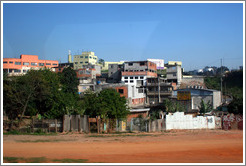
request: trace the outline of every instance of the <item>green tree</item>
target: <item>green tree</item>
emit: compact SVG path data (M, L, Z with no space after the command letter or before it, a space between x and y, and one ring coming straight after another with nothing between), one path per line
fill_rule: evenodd
M78 80L76 72L70 67L66 68L62 71L62 72L60 80L62 85L62 90L66 93L71 93L75 94L79 92L78 91L79 80Z
M238 97L234 97L232 102L228 105L228 111L229 113L238 114L243 114L243 102L242 98Z
M203 100L201 100L199 108L200 112L199 110L200 114L204 114L203 115L208 112L212 110L212 105L211 105L209 100L206 104Z

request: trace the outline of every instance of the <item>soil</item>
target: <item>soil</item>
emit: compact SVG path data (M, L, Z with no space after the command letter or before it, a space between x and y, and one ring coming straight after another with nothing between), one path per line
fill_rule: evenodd
M20 135L3 135L3 157L9 157L26 158L43 157L49 160L46 162L51 162L55 159L61 160L64 159L86 159L88 163L243 163L243 130L232 130L228 131L220 130L173 130L169 132L155 133L138 133L116 134L104 134L106 135L71 133L63 133L53 136ZM25 162L20 160L19 162Z

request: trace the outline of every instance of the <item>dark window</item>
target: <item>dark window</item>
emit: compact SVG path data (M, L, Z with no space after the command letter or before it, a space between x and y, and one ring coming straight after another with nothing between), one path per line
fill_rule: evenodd
M89 58L91 59L93 57L90 56Z
M29 63L27 62L23 62L23 65L29 65Z
M75 64L78 64L78 62L75 62Z
M26 73L27 71L28 70L23 70L23 73Z
M37 63L33 62L30 64L33 66L37 66Z
M44 66L44 63L39 63L39 66Z
M125 83L128 83L127 79L126 81L125 79Z
M140 62L140 66L144 66L145 64L145 62Z
M85 56L85 58L88 58L88 56Z
M57 64L55 63L53 64L51 64L57 66Z
M135 79L138 79L138 77L135 77Z
M83 62L80 62L81 65Z
M130 80L130 83L133 83L133 80Z
M133 79L133 77L130 77L130 79Z
M118 91L121 95L122 94L124 93L124 89L118 89Z
M10 64L13 64L13 61L9 61Z
M3 61L3 64L7 64L8 62L7 61Z
M51 65L51 63L46 63L46 65Z
M132 66L133 66L133 63L130 63L127 65Z
M140 75L140 79L143 79L145 77L141 76Z
M123 77L126 79L128 79L128 77Z
M87 63L88 63L88 61L84 62Z
M80 56L80 58L83 58L83 56Z
M15 74L16 73L20 73L22 71L18 69L14 69Z
M21 62L15 62L15 65L21 65Z

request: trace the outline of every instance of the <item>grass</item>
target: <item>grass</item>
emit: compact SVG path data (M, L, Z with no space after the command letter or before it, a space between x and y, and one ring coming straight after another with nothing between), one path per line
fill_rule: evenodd
M30 158L16 157L3 157L4 163L20 163L18 162L25 163L45 163L49 162L64 163L84 163L89 160L86 159L67 159L69 158L63 159L48 159L45 157L34 157Z
M15 157L3 157L4 162L7 163L17 163L21 162L30 163L43 163L47 161L48 160L44 157L35 157L31 158Z
M67 141L75 141L73 140L64 140L60 139L54 140L50 139L48 140L17 140L16 142L30 143L34 143L45 142L54 142Z
M28 133L22 132L20 132L16 130L12 130L14 131L9 131L2 134L7 135L49 135L47 136L57 135L57 133L52 133L38 132L31 133L27 132Z

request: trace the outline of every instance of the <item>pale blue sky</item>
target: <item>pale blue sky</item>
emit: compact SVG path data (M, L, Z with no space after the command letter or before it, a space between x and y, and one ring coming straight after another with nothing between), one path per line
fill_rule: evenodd
M138 3L116 4L112 3L108 4L86 4L82 3L74 4L61 3L49 4L4 3L3 8L3 58L17 58L22 54L27 54L38 55L39 59L58 60L61 62L67 62L68 49L74 55L86 51L94 51L96 55L106 61L135 60L145 60L149 58L164 59L165 63L168 61L182 61L185 70L199 69L205 66L220 66L220 59L223 58L223 64L231 69L243 65L243 4L233 3L181 3L142 4Z

